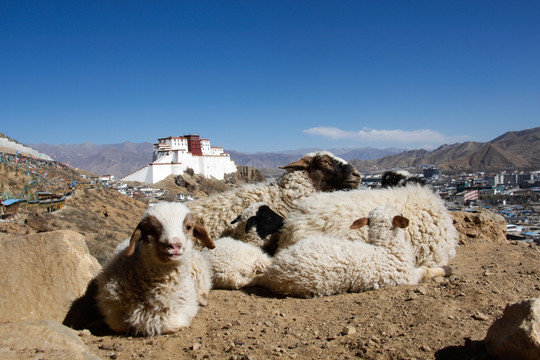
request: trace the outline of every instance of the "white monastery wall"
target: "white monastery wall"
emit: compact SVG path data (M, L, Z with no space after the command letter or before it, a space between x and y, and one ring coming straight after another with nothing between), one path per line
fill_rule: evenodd
M188 149L188 141L183 137L172 137L166 138L158 139L158 143L154 145L153 162L122 179L124 181L135 181L155 184L164 179L170 175L182 175L189 167L197 174L201 174L208 178L213 177L219 180L223 180L225 174L236 172L236 166L227 153L223 153L223 148L219 147L211 147L209 139L200 139L200 144L202 155L193 155Z

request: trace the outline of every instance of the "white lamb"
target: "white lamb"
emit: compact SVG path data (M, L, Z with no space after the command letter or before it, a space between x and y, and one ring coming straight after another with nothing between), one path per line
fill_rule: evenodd
M353 191L315 194L299 202L296 210L288 214L280 231L278 252L305 238L321 235L325 235L330 238L367 241L368 237L367 230L361 230L357 233L352 233L348 228L359 213L367 213L372 209L378 206L388 204L398 209L411 221L405 233L405 238L412 244L417 265L436 266L446 265L455 255L458 244L458 233L453 224L452 216L445 207L443 200L428 187L415 184L410 184L404 187L396 187L383 189L357 190Z
M261 284L276 293L298 297L308 297L325 296L347 292L359 292L382 287L403 284L416 284L426 277L443 276L449 274L449 269L439 268L416 267L413 251L409 242L405 238L404 228L408 226L408 220L396 209L390 206L380 206L370 212L369 217L356 220L349 228L356 229L369 224L369 243L332 238L325 236L310 236L277 253L261 280Z
M188 326L198 311L199 301L204 303L211 286L211 272L209 264L203 255L194 250L192 238L200 239L206 247L213 248L214 244L203 227L197 223L187 207L178 203L169 203L161 202L147 210L132 235L128 247L117 252L96 278L98 289L96 298L99 309L109 327L115 332L151 336L178 331L182 327Z
M361 180L360 175L350 164L328 152L309 153L299 160L282 167L288 171L279 179L275 182L270 184L250 184L219 194L189 202L187 206L196 214L198 219L208 231L211 238L216 238L231 236L234 226L230 223L250 205L259 202L264 202L279 215L283 217L296 207L297 201L316 192L326 192L343 189L352 189L357 188Z

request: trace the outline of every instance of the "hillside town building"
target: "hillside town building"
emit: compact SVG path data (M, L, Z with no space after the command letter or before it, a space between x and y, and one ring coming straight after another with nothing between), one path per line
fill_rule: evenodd
M224 179L225 174L237 172L236 165L230 158L229 154L223 152L223 148L219 147L211 146L209 139L201 139L199 135L185 135L180 137L170 137L158 139L158 143L154 144L153 155L153 159L151 163L121 179L123 181L136 181L154 184L164 179L170 175L182 175L187 169L192 169L195 174L201 174L208 178L213 177L219 180Z

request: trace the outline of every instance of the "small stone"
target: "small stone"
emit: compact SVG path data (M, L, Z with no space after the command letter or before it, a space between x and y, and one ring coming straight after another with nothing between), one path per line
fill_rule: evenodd
M91 332L87 329L83 329L85 330L81 330L78 335L81 337L86 337L91 335Z
M111 351L114 350L112 346L108 344L100 344L98 347L99 349L107 351Z
M437 284L443 284L448 282L448 280L446 278L442 277L433 277L432 280L434 282Z
M195 351L201 348L202 345L199 343L195 343L194 345L193 343L192 350Z
M472 318L479 321L486 321L490 319L489 316L486 315L482 313L477 311L478 312L474 312L476 313L472 315Z
M352 326L348 326L344 328L342 332L343 335L351 335L356 333L356 328Z
M427 289L425 287L421 286L419 286L415 291L415 293L418 293L422 295L426 295L427 293Z

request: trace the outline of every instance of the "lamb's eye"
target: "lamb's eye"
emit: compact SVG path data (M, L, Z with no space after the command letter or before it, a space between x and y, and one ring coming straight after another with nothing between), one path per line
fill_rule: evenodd
M186 225L186 230L189 231L192 229L192 225Z

